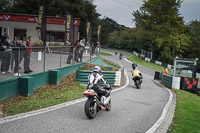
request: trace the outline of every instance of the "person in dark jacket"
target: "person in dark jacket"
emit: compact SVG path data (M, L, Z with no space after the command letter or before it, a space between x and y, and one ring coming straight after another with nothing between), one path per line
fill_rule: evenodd
M0 63L2 60L2 56L3 54L2 55L3 47L2 49L3 43L2 42L2 38L0 38Z
M85 38L83 38L80 42L80 47L79 48L80 52L79 53L79 57L77 58L80 58L80 62L82 62L83 55L85 48Z
M10 49L11 47L10 51L11 49L10 54L10 66L9 71L12 72L13 71L14 63L14 54L13 49L15 46L17 42L17 38L15 37L14 37L12 42L10 44Z
M8 35L4 35L2 38L2 44L1 48L2 56L1 71L2 74L6 74L4 73L8 72L10 64L10 53L9 49L10 45L8 41L9 41L9 36Z
M30 36L28 36L28 39L26 41L26 48L28 49L25 50L24 57L24 73L28 74L32 72L33 72L30 68L30 59L32 51L31 40L32 37Z
M72 59L73 59L74 48L75 48L78 42L78 39L74 44L70 46L69 51L69 55L67 59L67 64L70 64Z
M14 69L14 76L21 76L21 74L19 74L19 70L20 58L20 52L21 54L20 50L21 51L20 47L21 49L21 45L18 41L16 37L13 39L12 45L12 49L13 47L12 51L14 59L15 64ZM25 40L24 43L26 43Z
M99 44L99 42L95 43L94 43L92 47L92 57L95 53L95 50L96 48Z
M78 59L79 53L80 49L79 51L80 46L80 42L79 40L75 47L75 54L74 61L79 62Z

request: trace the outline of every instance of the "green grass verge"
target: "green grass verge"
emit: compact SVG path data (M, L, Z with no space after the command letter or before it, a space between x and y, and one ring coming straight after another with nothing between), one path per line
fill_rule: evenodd
M100 52L100 55L107 56L112 56L112 54L104 52Z
M122 67L120 65L116 63L106 59L102 57L101 58L107 65L112 66L118 68Z
M132 56L127 59L133 62L134 61L139 65L147 67L155 70L163 72L164 71L164 67L153 63L147 62L139 58L133 54L132 53L128 53Z
M47 107L62 103L76 99L83 97L84 97L83 94L82 94L86 87L85 86L81 86L79 82L74 82L69 79L63 79L62 83L58 85L47 85L39 89L35 90L35 94L34 95L29 97L17 96L11 99L4 101L0 103L0 112L1 112L6 116L22 113L31 111Z
M130 55L131 56L127 59L133 62L134 61L139 65L153 69L159 71L163 72L164 71L164 67L153 63L147 62L135 56L133 53L129 52L116 50L112 50L104 49L105 50L111 51L114 52L114 51L126 53ZM172 70L169 70L169 74L171 71Z
M177 98L177 102L176 107L175 114L172 125L169 129L168 132L173 133L200 133L200 97L191 93L181 90L174 90L176 94Z

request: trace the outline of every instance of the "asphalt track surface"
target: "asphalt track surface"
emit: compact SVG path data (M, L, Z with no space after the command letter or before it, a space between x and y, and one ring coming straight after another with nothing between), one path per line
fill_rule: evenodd
M119 61L119 56L117 55L106 58L123 65L127 73L129 78L129 82L128 86L121 90L115 92L111 94L112 102L112 109L109 111L103 111L99 112L95 118L91 120L87 118L84 112L84 107L85 101L80 102L68 106L44 113L8 122L0 124L0 133L104 133L143 133L153 126L160 117L162 113L163 109L167 102L169 98L169 92L157 85L153 81L154 70L139 66L139 70L143 73L143 81L141 89L136 89L135 85L131 79L131 64L123 59ZM124 57L128 57L125 54Z

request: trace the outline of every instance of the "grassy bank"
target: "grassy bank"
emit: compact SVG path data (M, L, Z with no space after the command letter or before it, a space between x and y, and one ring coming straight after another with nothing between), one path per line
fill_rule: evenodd
M100 55L105 56L112 56L112 54L104 52L100 52Z
M168 132L173 133L200 133L200 97L196 95L185 91L179 90L175 90L175 91L177 98L177 102L176 107L175 114L172 125L171 126Z
M127 59L133 62L134 61L139 65L147 67L155 70L163 72L164 71L164 67L153 63L147 62L135 56L134 54L130 53L128 54L132 55Z
M101 58L108 66L112 66L118 68L122 67L120 65L116 63L106 59L102 57Z
M139 65L153 69L159 71L163 72L164 71L164 67L153 63L147 62L135 56L133 53L129 52L116 50L118 52L122 52L130 55L131 56L127 59L133 62L134 61ZM110 51L115 52L115 50L107 50ZM108 49L103 49L106 50ZM169 71L170 73L170 70Z
M127 59L133 62L134 61L139 65L153 69L158 71L163 72L164 71L164 67L153 63L147 62L137 57L131 52L124 51L114 50L102 49L105 50L112 51L113 52L117 51L119 53L120 52L125 53L130 55L131 56ZM168 73L171 73L171 69L167 70L170 72Z
M7 116L17 114L31 111L47 107L62 103L76 99L83 97L83 94L82 94L85 89L85 87L80 85L80 83L74 81L75 79L75 74L73 74L65 78L62 79L60 84L58 85L47 85L38 89L36 89L34 95L29 97L17 96L11 99L7 100L4 101L0 103L0 112L4 113L3 114L3 116Z

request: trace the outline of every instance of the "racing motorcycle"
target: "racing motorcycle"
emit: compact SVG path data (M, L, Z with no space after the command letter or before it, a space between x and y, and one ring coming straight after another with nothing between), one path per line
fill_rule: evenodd
M142 78L139 76L137 76L133 78L135 85L137 89L140 89L142 81Z
M84 95L89 98L87 100L85 103L85 107L84 108L86 116L90 119L93 119L99 111L104 110L109 111L111 108L111 97L108 103L107 104L103 104L104 100L103 102L104 97L103 99L104 96L101 96L96 93L93 89L88 89L84 91L83 94ZM105 86L104 87L105 89L109 91L109 93L110 93L112 89L110 86L109 88Z
M119 57L120 61L122 58L121 54Z

